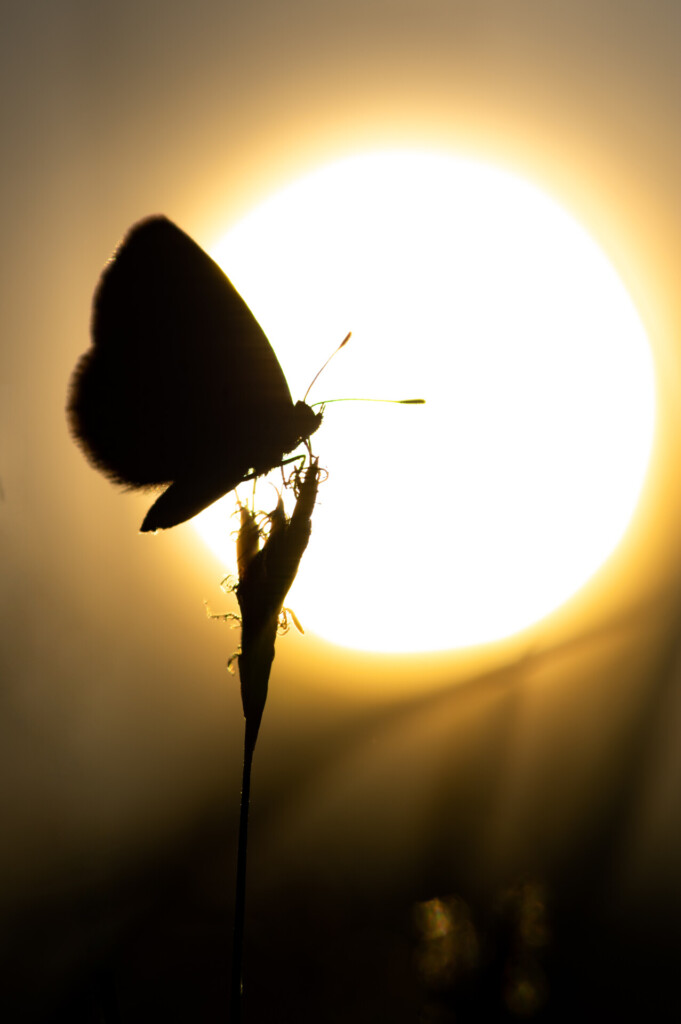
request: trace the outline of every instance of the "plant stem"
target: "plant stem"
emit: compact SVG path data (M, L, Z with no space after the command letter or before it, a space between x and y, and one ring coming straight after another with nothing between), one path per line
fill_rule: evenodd
M275 654L275 641L284 599L295 577L310 536L312 511L315 503L319 479L318 461L313 459L302 480L296 477L298 487L295 508L290 519L286 517L282 499L270 515L271 527L263 548L259 548L260 535L254 513L242 507L237 547L239 578L236 590L242 621L241 650L239 654L239 672L245 724L244 754L238 840L230 1005L230 1024L241 1024L243 1009L243 964L248 824L252 760L267 696L270 672Z
M238 840L235 899L230 1004L229 1024L242 1024L243 977L243 946L245 911L248 826L252 764L259 723L254 727L246 719Z

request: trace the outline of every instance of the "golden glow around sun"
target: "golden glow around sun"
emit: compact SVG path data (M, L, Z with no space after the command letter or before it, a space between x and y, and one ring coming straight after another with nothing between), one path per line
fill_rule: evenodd
M531 625L565 602L594 574L621 540L636 506L651 452L655 413L654 365L643 326L624 287L604 255L574 219L532 185L498 169L446 155L385 151L332 164L272 197L214 247L213 253L254 311L278 355L295 400L302 398L314 373L349 329L354 336L321 377L308 401L341 397L426 398L427 406L330 404L313 446L329 474L314 514L312 539L288 602L306 628L338 644L375 651L446 650L500 639ZM195 526L228 567L234 566L233 499L228 497L195 519ZM259 483L257 507L269 509L277 503L273 487Z

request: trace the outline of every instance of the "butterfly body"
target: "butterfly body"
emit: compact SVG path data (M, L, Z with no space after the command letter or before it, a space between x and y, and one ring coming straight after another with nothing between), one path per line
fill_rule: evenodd
M104 271L93 300L92 345L75 370L67 412L74 433L92 463L117 482L137 489L168 483L142 523L142 530L165 528L187 520L239 484L245 477L268 472L318 428L322 417L301 401L294 405L284 374L266 337L252 313L221 269L192 239L164 217L153 217L132 228Z

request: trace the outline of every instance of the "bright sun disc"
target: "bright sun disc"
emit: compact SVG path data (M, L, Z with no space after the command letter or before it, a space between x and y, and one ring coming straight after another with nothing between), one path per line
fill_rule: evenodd
M339 397L426 398L427 406L330 404L313 443L328 474L314 514L312 539L288 602L307 629L344 646L377 651L446 650L501 639L531 625L565 602L593 575L620 542L637 504L651 452L655 413L654 364L645 331L626 290L600 249L572 217L530 184L498 169L446 155L384 152L334 163L274 196L232 230L212 251L254 312L273 345L297 401L332 348L352 329L352 342L326 369L309 401ZM197 529L229 568L234 564L234 500L228 497L195 519ZM277 500L273 489L259 484L258 507L271 509Z

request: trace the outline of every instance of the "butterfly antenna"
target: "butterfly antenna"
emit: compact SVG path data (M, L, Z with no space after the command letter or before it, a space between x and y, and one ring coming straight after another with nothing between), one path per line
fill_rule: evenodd
M306 401L309 394L313 386L323 371L327 366L331 360L348 342L351 336L352 332L348 332L348 333L338 347L330 355L317 373L310 384L305 394L303 401Z
M415 398L399 400L375 398L363 397L350 397L348 398L340 398L327 400L322 402L314 403L311 408L321 405L326 405L335 402L357 401L358 402L380 402L392 404L408 404L412 405L421 404L426 404L426 400L422 398Z

